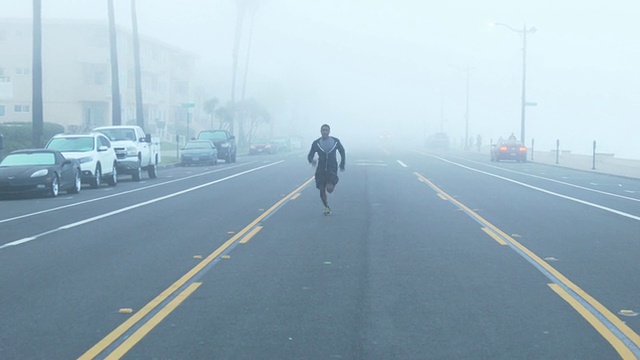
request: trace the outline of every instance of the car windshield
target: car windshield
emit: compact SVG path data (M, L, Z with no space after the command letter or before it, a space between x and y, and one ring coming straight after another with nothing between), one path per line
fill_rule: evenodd
M47 144L46 148L51 149L57 150L63 152L86 152L91 151L95 149L95 142L93 137L85 136L83 137L64 137L54 138Z
M26 153L10 154L1 161L0 166L5 166L9 167L14 166L28 166L51 165L55 165L55 154L48 152L37 152L35 153Z
M104 134L112 141L123 141L121 140L136 141L135 131L132 129L101 129L100 132Z
M185 145L184 149L211 149L211 144L208 142L190 142Z
M208 132L203 132L199 134L198 138L200 139L215 140L226 140L227 138L226 133L222 131L206 131Z

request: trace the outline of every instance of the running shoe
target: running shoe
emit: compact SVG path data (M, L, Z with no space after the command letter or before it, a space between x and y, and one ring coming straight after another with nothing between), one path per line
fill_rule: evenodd
M331 208L329 206L325 206L324 213L325 217L326 216L331 214Z

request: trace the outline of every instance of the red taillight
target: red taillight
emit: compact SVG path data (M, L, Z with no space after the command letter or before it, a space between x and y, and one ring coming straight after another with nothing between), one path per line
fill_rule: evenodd
M526 150L526 147L521 146L520 148L519 146L519 151L522 152L526 152L527 148Z

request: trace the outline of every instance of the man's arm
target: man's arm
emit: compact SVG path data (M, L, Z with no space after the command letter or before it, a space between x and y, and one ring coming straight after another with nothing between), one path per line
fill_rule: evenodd
M314 146L315 145L315 141L313 142L312 142L310 150L307 157L309 163L312 163L313 161L316 150Z
M340 154L341 159L339 167L341 171L344 171L345 168L346 158L345 150L340 141L338 141L338 145L337 147L338 151Z

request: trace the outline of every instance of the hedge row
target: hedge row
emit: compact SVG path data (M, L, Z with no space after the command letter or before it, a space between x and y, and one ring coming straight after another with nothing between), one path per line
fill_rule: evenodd
M28 122L16 122L14 123L6 123L0 124L0 132L3 136L4 148L0 151L5 155L14 150L21 149L32 148L32 123ZM63 126L55 123L49 123L45 122L43 125L43 130L42 145L44 146L49 139L56 134L61 133L65 131Z

